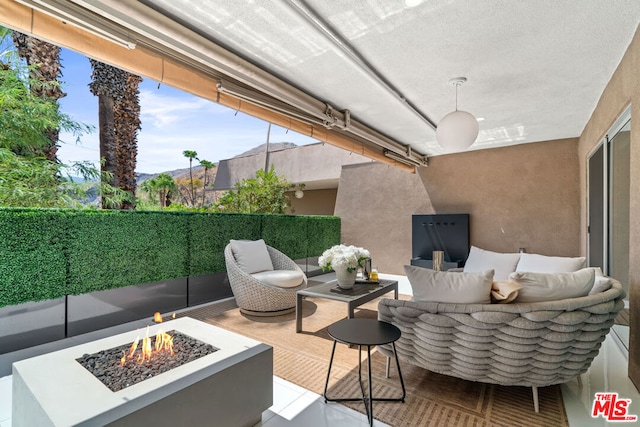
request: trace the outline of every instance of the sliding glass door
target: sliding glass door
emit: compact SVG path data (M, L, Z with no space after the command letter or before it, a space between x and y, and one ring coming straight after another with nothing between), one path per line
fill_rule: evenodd
M629 108L617 121L588 159L588 192L589 196L588 207L588 255L589 265L601 267L604 273L620 281L628 296L629 290L629 231L630 209L630 111ZM614 330L628 348L628 302L627 307L618 318Z

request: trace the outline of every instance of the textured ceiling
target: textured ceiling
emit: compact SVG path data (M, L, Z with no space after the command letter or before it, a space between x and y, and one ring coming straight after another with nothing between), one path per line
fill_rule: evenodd
M208 0L143 0L147 5L340 110L349 109L355 118L422 153L431 155L444 153L435 140L435 131L399 98L404 98L435 123L455 108L455 88L447 83L451 77L465 76L469 81L458 90L458 107L482 118L479 137L472 149L509 145L579 136L631 40L640 21L640 0L521 0L425 0L412 7L402 0ZM300 7L319 17L319 23L351 47L356 54L394 88L400 97L391 93L340 49L333 39L299 13Z

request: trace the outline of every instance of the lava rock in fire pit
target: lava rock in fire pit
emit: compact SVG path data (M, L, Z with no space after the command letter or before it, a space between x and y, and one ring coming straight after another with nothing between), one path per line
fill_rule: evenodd
M213 346L176 331L168 331L167 335L172 336L173 351L158 351L152 350L151 357L143 360L140 356L142 348L138 349L131 355L132 343L105 350L92 354L86 354L76 360L106 386L112 391L115 392L205 356L219 350ZM157 337L149 337L151 350L155 348Z

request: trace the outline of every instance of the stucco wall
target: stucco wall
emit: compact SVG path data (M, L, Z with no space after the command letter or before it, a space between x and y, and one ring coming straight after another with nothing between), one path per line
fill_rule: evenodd
M342 219L342 243L365 247L372 253L372 264L384 273L404 274L403 265L408 264L411 257L411 215L434 213L431 203L419 176L382 164L368 163L343 167L336 202L335 214Z
M294 193L290 193L291 201L291 206L294 210L293 213L299 215L334 215L335 206L337 194L337 189L331 188L333 189L311 190L304 190L304 196L300 199L295 198Z
M384 273L404 274L403 265L408 264L411 257L411 215L437 213L470 213L471 244L487 249L502 252L517 252L522 246L528 252L562 256L580 256L580 202L577 139L567 139L432 157L428 168L420 168L415 175L385 165L369 163L344 167L336 201L336 214L342 218L342 242L365 247L372 252L373 261Z
M269 152L269 166L273 165L276 174L283 175L294 184L305 183L308 190L337 188L342 165L367 162L372 162L368 158L328 144L317 143L283 150ZM222 160L219 165L214 186L215 190L226 190L232 188L243 179L255 177L256 171L265 167L265 153Z
M587 161L589 153L593 151L613 124L626 108L631 104L630 187L629 263L630 314L629 369L629 376L638 388L640 384L640 317L638 313L640 306L640 133L638 129L640 125L640 30L637 30L635 36L602 95L579 140L581 207L582 248L585 253L587 244L586 235L587 219Z
M472 245L499 252L516 252L523 247L527 252L561 256L579 256L580 208L577 139L566 139L432 157L428 168L421 168L418 172L429 195L436 213L470 213L470 240Z

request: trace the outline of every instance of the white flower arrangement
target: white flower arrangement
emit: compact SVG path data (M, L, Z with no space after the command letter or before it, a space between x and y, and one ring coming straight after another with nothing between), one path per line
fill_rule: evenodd
M318 260L319 265L322 267L323 271L330 270L344 269L351 272L364 265L364 261L371 258L370 252L367 250L360 247L350 246L341 244L333 246L329 249L325 250Z

